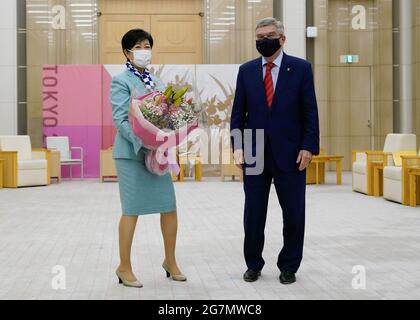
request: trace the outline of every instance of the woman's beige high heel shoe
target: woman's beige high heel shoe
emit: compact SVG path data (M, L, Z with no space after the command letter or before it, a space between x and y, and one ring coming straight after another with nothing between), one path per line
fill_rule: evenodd
M138 281L130 282L123 278L122 274L117 269L116 274L119 280L119 284L123 284L125 287L136 288L141 288L144 286Z
M187 281L187 277L182 274L176 275L171 274L165 262L162 265L162 266L166 273L167 278L172 278L172 280L176 281L183 282Z

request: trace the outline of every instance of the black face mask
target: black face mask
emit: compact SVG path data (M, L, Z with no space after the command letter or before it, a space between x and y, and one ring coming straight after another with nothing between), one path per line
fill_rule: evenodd
M280 39L273 39L263 38L265 39L257 40L256 42L256 46L259 53L264 57L270 57L274 55L281 47L279 40Z

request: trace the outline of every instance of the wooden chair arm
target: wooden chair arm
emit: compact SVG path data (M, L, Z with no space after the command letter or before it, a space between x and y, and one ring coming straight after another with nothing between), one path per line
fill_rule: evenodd
M0 157L1 155L8 156L6 155L16 154L17 157L17 151L0 151Z
M33 148L32 151L32 155L34 160L48 160L48 155L50 151L48 149L40 148Z
M353 150L352 153L352 163L356 162L357 158L357 154L360 153L368 155L366 156L384 155L384 152L382 151L363 150L362 150Z
M16 151L0 151L0 159L4 160L3 165L4 165L3 170L4 168L3 181L3 186L7 188L17 188L17 182L18 160L18 152Z
M389 152L377 151L366 151L366 154L371 155L384 155L389 156L387 155L391 155L393 154Z
M403 168L413 167L420 166L420 156L401 156L402 160L402 164Z
M383 162L384 167L388 165L388 156L392 156L392 153L379 151L368 151L366 152L367 156L367 161L368 165L370 162L376 161L380 161Z
M420 162L420 156L401 156L402 159L405 160L403 159L410 160L419 160Z
M420 167L420 156L401 156L402 160L402 174L403 196L403 204L405 205L409 205L409 170L414 167Z
M352 168L355 161L356 163L357 158L357 154L360 153L365 153L368 151L364 150L353 150L352 153Z

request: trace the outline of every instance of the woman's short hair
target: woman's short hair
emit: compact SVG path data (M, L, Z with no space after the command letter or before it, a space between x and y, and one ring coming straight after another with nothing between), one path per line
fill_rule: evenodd
M145 40L149 41L151 47L153 48L153 39L150 33L142 29L133 29L129 31L123 36L123 37L121 42L123 51L125 55L125 50L131 50L136 44Z

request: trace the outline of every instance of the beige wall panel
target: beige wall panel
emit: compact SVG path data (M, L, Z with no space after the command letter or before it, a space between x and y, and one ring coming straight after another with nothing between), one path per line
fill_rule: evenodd
M330 149L330 138L326 136L322 136L321 134L320 141L320 147L323 149L326 154L331 154Z
M393 36L392 29L388 30L381 30L377 32L378 42L378 46L375 48L384 48L379 50L375 50L375 51L379 56L379 60L374 61L378 64L385 64L392 65L393 63L393 54L392 50L393 44Z
M237 61L241 64L246 62L252 59L259 57L260 55L256 49L255 42L255 32L254 28L246 30L236 30L235 32L236 36L231 37L232 44L231 45L235 48L232 48L234 55L235 60L232 61ZM224 59L221 57L227 53L222 49L220 52L212 51L220 56L220 59Z
M348 53L355 54L359 55L360 63L359 61L358 66L369 66L373 64L373 53L374 49L373 42L374 39L372 31L355 31L349 33L349 39L350 43L348 52L343 52L342 54ZM392 45L390 49L392 52Z
M328 100L328 76L329 78L328 72L329 68L325 65L315 65L314 70L315 88L316 90L317 100L324 101Z
M42 61L46 61L48 56L48 48L47 31L39 30L27 30L27 66L38 66L42 65Z
M379 134L381 136L386 136L386 135L394 132L393 127L393 102L391 101L383 101L375 103L378 105L377 112L379 116L379 129L380 127Z
M325 28L325 30L319 30L318 36L315 41L316 41L316 44L321 43L322 45L317 46L317 50L315 50L314 60L315 64L327 65L329 62L328 58L329 52L328 45L327 47L328 41L328 32Z
M99 9L104 14L145 14L197 14L203 10L202 1L200 0L124 0L101 0L99 3Z
M370 150L371 148L372 143L372 139L370 135L366 135L368 136L355 136L351 137L350 146L351 150Z
M84 38L83 33L91 33L92 31L91 29L81 30L76 30L72 29L67 31L68 34L67 39L71 39L70 40L71 45L66 46L66 52L67 58L71 64L90 64L98 60L98 45L96 41L88 40Z
M154 36L155 44L153 52L154 56L154 63L161 64L200 64L203 62L202 55L202 30L201 17L189 15L158 15L156 16L151 16L151 31Z
M350 137L359 136L371 136L371 129L369 126L369 122L371 119L371 101L360 102L362 101L352 101L350 104L350 124L351 122L350 129Z
M417 26L415 29L415 38L414 47L416 52L415 52L414 56L414 60L419 63L420 63L420 30L420 26ZM420 7L419 10L420 12Z
M350 99L353 101L371 101L371 76L370 67L350 67L350 89L351 87Z
M314 20L316 25L321 29L327 29L328 27L328 9L329 3L328 5L328 0L313 0L314 4Z
M379 136L376 136L374 137L375 141L375 149L378 150L383 150L385 143L386 135L382 136L383 135Z
M255 26L257 21L266 17L273 16L273 0L267 0L250 2L246 1L232 0L211 0L210 5L206 11L206 20L207 28L206 33L205 62L211 64L241 64L258 56L255 46Z
M30 118L28 116L28 124L27 126L28 134L31 138L31 144L33 148L38 148L43 146L42 122L42 117L38 117ZM38 104L31 109L33 109L37 108L40 109L42 108L42 104L40 103Z
M350 53L349 38L349 32L330 32L328 38L329 42L328 46L329 56L329 64L333 66L341 66L340 60L340 56L346 54Z
M391 29L393 28L392 21L392 0L376 0L375 3L377 5L378 9L378 20L377 18L379 28L382 29Z
M415 89L414 91L415 99L418 100L420 99L420 62L419 62L414 65L415 69L414 80L415 78Z
M329 21L329 31L348 31L350 26L350 12L349 4L347 0L330 0L328 3L328 7L329 13L328 17Z
M373 141L375 146L383 145L383 141L379 137L385 136L384 130L392 130L393 119L392 36L392 0L363 0L359 1L337 0L314 0L314 20L319 29L319 36L315 41L315 79L321 83L316 84L316 88L320 105L324 103L322 94L327 93L327 107L328 113L324 116L320 110L320 118L322 129L328 131L321 133L329 141L329 153L341 153L346 157L344 168L348 170L350 166L350 149L370 149ZM353 30L351 26L352 15L351 8L355 5L364 5L367 9L367 31ZM357 54L360 58L360 63L356 65L346 66L340 63L340 56L344 54ZM322 123L322 118L328 119L327 129ZM324 79L325 66L327 69L327 83ZM323 32L323 26L328 26L328 32ZM368 127L369 119L374 127ZM375 140L371 137L374 133L377 135Z
M28 117L31 119L42 118L43 114L42 113L42 102L30 102L27 104L28 108Z
M330 153L336 155L342 155L345 157L343 161L343 170L350 170L351 164L350 166L351 160L351 139L348 137L330 137L329 140L329 145L330 143L329 149Z
M329 67L329 88L328 93L329 101L335 101L348 102L350 99L350 68L346 67Z
M320 135L323 136L327 136L329 132L329 121L328 102L326 101L319 101L318 99L318 107L320 126Z
M329 101L329 112L328 116L329 122L329 135L332 137L350 137L350 120L351 116L350 107L350 101L342 102L335 102Z
M377 100L382 100L382 101L386 100L390 101L393 100L393 70L392 65L379 65L375 66L374 70L375 82L374 80L375 86L374 99Z
M42 66L29 66L27 69L27 101L30 102L42 102Z

